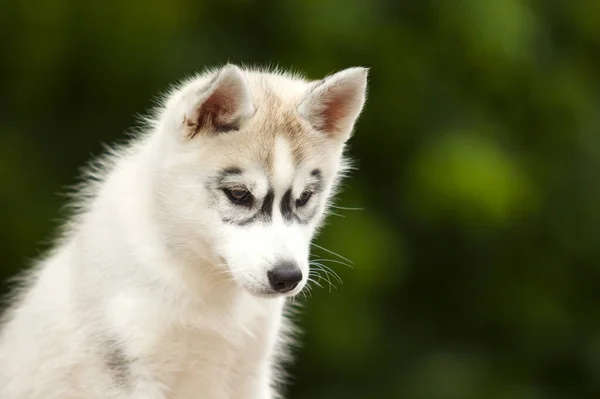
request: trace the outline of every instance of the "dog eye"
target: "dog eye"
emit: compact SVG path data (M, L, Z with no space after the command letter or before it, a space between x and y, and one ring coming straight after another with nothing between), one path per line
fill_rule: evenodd
M240 187L228 189L222 189L228 198L231 202L237 205L241 205L250 207L253 202L253 197L251 193L247 189Z
M297 207L301 207L305 205L309 200L312 197L313 193L312 191L306 190L308 191L304 191L301 195L296 201L296 205Z

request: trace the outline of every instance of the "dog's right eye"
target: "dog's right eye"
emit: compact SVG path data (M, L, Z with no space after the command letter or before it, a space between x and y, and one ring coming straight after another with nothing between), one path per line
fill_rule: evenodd
M249 207L253 204L253 197L251 193L247 189L239 187L235 188L228 189L230 188L222 189L230 201L235 204Z

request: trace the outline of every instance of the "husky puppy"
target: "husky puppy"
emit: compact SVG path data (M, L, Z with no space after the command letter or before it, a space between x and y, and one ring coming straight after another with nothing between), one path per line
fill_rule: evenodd
M3 318L0 336L0 399L270 399L278 397L280 361L289 336L283 309L287 299L301 292L309 279L309 245L325 215L328 204L345 169L344 148L366 99L367 69L357 67L344 70L319 81L308 81L296 75L227 65L191 78L171 90L146 126L128 145L115 149L91 167L77 194L75 213L50 251L23 280Z

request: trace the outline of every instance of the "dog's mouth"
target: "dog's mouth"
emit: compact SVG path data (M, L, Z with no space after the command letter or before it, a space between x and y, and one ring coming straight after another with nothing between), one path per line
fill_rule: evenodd
M302 289L300 287L301 283L299 283L289 289L284 291L280 291L273 289L269 287L253 287L243 286L244 289L252 295L261 298L267 299L271 299L283 297L292 297L300 293Z

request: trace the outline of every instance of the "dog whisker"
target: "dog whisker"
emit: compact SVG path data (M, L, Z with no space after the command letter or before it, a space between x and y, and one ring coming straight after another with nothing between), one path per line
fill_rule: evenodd
M344 207L340 206L330 205L331 208L343 210L358 211L363 211L366 209L364 208L360 208L348 207Z
M341 284L343 284L343 282L341 278L334 270L327 266L323 264L314 262L316 263L311 263L311 265L315 265L319 267L319 269L326 273L326 274L330 274Z
M355 264L352 261L333 251L313 243L310 244L315 247L331 254L338 257L343 260L349 263L350 264Z
M316 259L310 259L310 262L329 262L343 265L347 267L353 268L353 266L345 262L344 262L337 260L330 259L324 258L318 258Z

